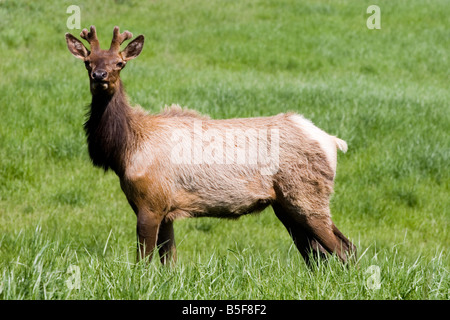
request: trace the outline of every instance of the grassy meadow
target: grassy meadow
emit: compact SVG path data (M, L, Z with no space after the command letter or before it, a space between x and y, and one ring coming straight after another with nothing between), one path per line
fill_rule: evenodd
M0 266L0 299L420 299L450 299L450 225L450 89L450 26L448 1L384 0L376 1L381 10L381 30L368 30L366 9L373 1L342 0L160 1L0 1ZM117 176L93 167L89 161L83 127L90 98L87 75L83 63L68 52L64 37L66 31L78 36L81 30L68 30L66 8L73 3L81 8L81 29L95 24L102 48L109 47L114 25L146 37L143 53L126 67L121 74L130 102L155 113L168 104L177 103L218 118L264 116L290 111L301 113L327 132L348 141L348 153L340 153L331 209L336 226L358 246L358 266L343 267L334 257L327 264L320 261L314 270L308 269L272 209L234 221L207 218L175 221L178 261L176 268L162 268L157 258L149 266L136 262L136 218L121 190Z

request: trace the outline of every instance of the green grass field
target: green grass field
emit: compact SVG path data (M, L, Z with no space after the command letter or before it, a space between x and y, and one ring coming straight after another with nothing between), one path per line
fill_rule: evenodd
M450 26L448 1L381 0L376 3L381 9L381 30L368 30L366 8L374 2L357 0L158 1L142 3L138 1L13 1L0 1L0 113L0 299L450 299L449 223L450 219L450 91ZM143 53L126 67L121 76L131 102L155 113L166 104L178 103L217 118L263 116L296 110L322 129L347 141L350 151L339 155L335 191L331 207L335 224L358 246L359 266L344 267L334 258L309 271L272 209L234 221L207 218L176 221L175 228L179 260L175 268L162 268L157 258L148 266L136 262L136 219L121 190L116 176L91 166L82 127L90 100L88 77L82 62L74 58L67 49L64 37L66 31L78 36L81 30L68 30L66 8L73 3L81 7L81 29L95 24L103 49L109 46L114 25L146 37Z

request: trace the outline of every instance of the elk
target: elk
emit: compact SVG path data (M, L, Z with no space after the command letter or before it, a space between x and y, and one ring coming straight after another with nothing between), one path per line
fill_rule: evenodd
M114 28L112 41L109 50L100 49L95 27L91 25L90 30L83 29L80 36L90 44L89 51L80 40L67 32L65 36L69 51L76 57L84 61L89 77L92 100L84 127L86 134L89 154L94 166L113 170L119 178L121 187L137 218L137 234L138 242L137 259L151 260L154 251L158 250L161 264L173 264L176 260L176 250L173 223L177 218L203 217L235 218L254 212L259 212L271 205L276 215L288 231L305 262L310 263L311 257L334 254L345 263L356 251L355 246L342 234L331 220L330 203L336 170L337 150L347 151L346 142L321 130L310 121L295 113L284 113L268 117L242 118L215 120L191 110L174 105L167 107L158 114L152 114L137 106L131 107L126 97L120 75L129 60L136 58L143 50L144 36L140 35L133 40L121 51L120 45L133 37L129 31L120 32L118 27ZM252 160L235 161L239 150L246 152ZM273 149L269 156L260 146L269 146Z

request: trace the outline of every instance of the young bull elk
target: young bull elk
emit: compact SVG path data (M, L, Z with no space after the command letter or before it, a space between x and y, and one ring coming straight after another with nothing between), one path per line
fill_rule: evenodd
M162 264L176 260L173 220L184 217L208 217L237 218L245 214L261 211L271 204L276 215L288 230L295 244L307 263L311 256L335 253L344 263L357 248L340 232L331 220L329 202L333 189L338 149L345 152L347 148L346 142L326 133L298 114L290 113L267 117L240 119L212 120L193 111L173 106L155 115L149 114L139 107L131 107L126 98L120 75L127 62L141 54L145 38L141 34L128 44L124 50L120 51L120 45L133 36L128 30L120 34L118 26L114 28L113 37L109 50L100 49L95 27L91 26L90 31L84 29L80 36L90 44L90 51L79 40L67 32L66 39L69 51L76 57L84 61L89 76L92 101L85 125L89 154L94 165L106 170L111 169L119 176L121 187L137 217L138 258L146 258L150 260L154 249L158 248Z

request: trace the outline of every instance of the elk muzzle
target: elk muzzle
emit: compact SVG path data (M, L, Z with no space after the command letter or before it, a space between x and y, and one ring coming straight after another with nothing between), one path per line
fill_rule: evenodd
M98 70L93 71L91 75L92 80L93 80L91 84L93 89L96 90L104 90L108 89L109 86L107 81L108 73L106 70L102 69L98 69Z
M102 81L106 79L108 73L104 70L100 69L93 72L92 75L93 80L98 81Z

